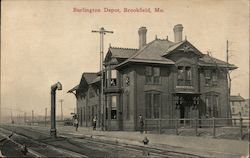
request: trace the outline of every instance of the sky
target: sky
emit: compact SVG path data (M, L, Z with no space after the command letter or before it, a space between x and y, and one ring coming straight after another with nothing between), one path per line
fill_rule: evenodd
M210 51L212 56L225 61L226 59L226 40L229 40L229 62L236 65L239 68L231 73L232 81L232 95L238 95L239 94L245 98L249 98L249 0L212 0L208 1L198 0L164 0L146 1L127 0L100 1L94 0L90 1L84 0L80 1L56 0L51 1L43 0L34 1L14 0L2 1L1 36L1 99L2 115L10 115L10 109L13 109L13 115L23 114L25 111L30 116L33 109L36 115L44 115L46 106L50 110L50 86L58 81L62 82L63 90L57 92L57 114L60 115L59 99L64 99L63 106L64 115L70 115L76 106L76 100L73 94L66 93L68 90L79 84L82 72L95 72L99 71L99 44L100 40L98 34L91 33L92 30L97 30L103 26L106 30L114 31L114 34L105 34L104 48L106 54L109 44L118 47L138 48L139 43L138 38L138 28L142 26L147 27L147 42L154 40L156 34L158 38L166 39L168 35L169 40L174 41L173 27L177 24L183 24L183 38L186 36L191 43L203 53ZM150 8L151 13L128 13L122 12L124 8L134 9L135 8ZM88 13L90 12L74 12L74 8L80 9L100 9L102 12ZM104 8L115 9L120 9L121 13L104 12ZM154 12L154 8L159 8L164 12Z

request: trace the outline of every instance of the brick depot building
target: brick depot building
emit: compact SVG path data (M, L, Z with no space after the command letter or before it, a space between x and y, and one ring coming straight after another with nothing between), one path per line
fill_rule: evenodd
M183 26L180 24L174 26L174 42L167 39L158 39L157 37L152 41L147 44L146 39L147 28L143 27L139 28L138 32L139 36L139 49L112 47L110 46L105 58L104 63L104 108L100 107L100 77L101 73L83 73L79 84L68 92L75 94L76 98L77 114L81 126L92 126L92 121L93 117L97 116L97 128L102 126L102 118L105 118L104 123L106 130L139 130L139 124L138 116L141 114L145 119L164 119L187 118L207 118L211 117L226 118L231 117L230 107L228 103L228 90L227 71L236 69L237 67L233 65L217 59L201 52L187 40L182 40L182 34ZM173 126L173 122L170 120L166 122L166 126Z

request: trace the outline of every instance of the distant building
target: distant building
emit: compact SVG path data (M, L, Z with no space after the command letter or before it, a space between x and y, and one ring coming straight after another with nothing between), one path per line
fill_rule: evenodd
M86 126L90 126L94 116L97 116L99 128L101 125L101 120L105 114L105 123L104 125L107 130L139 130L139 121L138 116L141 115L147 119L157 119L161 118L166 119L184 118L213 117L219 117L226 118L231 117L230 107L228 103L228 92L227 71L237 69L235 65L224 62L200 51L186 39L182 41L182 34L183 26L179 24L174 27L174 34L175 40L173 42L168 39L158 39L157 37L152 41L147 43L146 37L147 29L144 27L139 28L139 49L124 48L114 47L110 46L104 61L105 68L104 73L104 89L105 111L100 108L100 73L83 73L80 83L68 92L74 93L77 99L77 112L81 125ZM166 126L173 126L173 123L170 119Z
M233 95L231 96L230 97L230 104L232 115L232 117L237 117L241 116L244 117L248 117L249 115L249 99L245 99L239 95Z

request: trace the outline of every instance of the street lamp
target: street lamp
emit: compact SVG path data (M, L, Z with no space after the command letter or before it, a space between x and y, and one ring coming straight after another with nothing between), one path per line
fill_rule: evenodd
M56 107L56 90L62 90L62 84L59 82L57 82L57 83L51 86L51 123L50 136L57 138L55 137L57 137L56 130L56 113L55 115Z

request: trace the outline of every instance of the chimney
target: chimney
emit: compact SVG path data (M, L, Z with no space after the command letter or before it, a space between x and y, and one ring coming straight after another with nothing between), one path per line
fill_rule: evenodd
M182 24L177 24L176 26L175 24L173 31L174 29L174 33L175 43L181 42L182 40L182 34L183 28Z
M141 27L141 29L140 27L138 31L139 37L139 49L140 49L144 46L146 45L146 35L147 31L146 27Z

